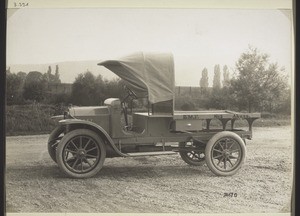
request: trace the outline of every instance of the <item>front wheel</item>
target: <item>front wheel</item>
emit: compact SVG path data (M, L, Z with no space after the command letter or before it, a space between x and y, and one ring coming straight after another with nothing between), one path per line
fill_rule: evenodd
M78 178L86 178L91 177L98 173L101 169L103 165L106 156L106 152L105 145L100 137L94 132L90 130L84 129L77 129L68 133L63 137L58 145L56 152L56 160L58 165L62 171L66 174L71 177Z
M214 174L221 176L229 176L235 174L241 167L245 160L246 150L245 144L241 137L236 134L232 132L227 131L223 131L216 134L209 140L207 144L205 149L206 161L207 165Z

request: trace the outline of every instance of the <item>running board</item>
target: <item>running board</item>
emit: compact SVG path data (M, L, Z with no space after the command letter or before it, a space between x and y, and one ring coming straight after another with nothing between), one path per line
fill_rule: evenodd
M177 152L171 151L165 151L161 152L157 151L159 152L145 152L131 153L127 153L127 156L132 157L147 156L165 155L168 155L177 154Z

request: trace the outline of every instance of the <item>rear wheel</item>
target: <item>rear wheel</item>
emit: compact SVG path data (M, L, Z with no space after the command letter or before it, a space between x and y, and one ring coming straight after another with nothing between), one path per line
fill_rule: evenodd
M191 151L185 150L180 150L179 153L181 157L187 164L195 166L200 166L204 164L205 162L205 156L204 151L196 150ZM183 148L186 147L187 144L185 143L181 143L180 142L179 147Z
M232 132L227 131L223 131L216 134L209 140L207 144L205 149L206 161L207 165L214 174L221 176L229 176L235 174L241 167L245 160L246 150L245 144L241 137L236 134Z
M65 135L62 139L58 145L57 149L56 156L57 163L62 171L66 174L71 177L78 178L86 178L91 177L98 173L101 169L103 165L106 156L106 152L105 145L100 137L94 132L90 130L84 129L78 129L70 132Z

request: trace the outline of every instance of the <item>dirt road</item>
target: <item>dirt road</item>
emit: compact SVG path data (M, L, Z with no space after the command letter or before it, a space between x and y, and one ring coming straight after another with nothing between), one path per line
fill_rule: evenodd
M242 168L236 175L229 177L218 177L212 174L206 165L199 167L189 166L182 161L179 155L132 158L120 158L106 159L104 167L98 175L89 179L69 179L60 171L58 167L50 158L47 152L47 135L7 137L6 142L6 196L8 212L143 212L188 213L255 212L289 212L292 171L292 158L291 127L274 127L272 128L254 128L254 140L247 142L247 157L246 162ZM236 193L236 197L224 197L224 193Z

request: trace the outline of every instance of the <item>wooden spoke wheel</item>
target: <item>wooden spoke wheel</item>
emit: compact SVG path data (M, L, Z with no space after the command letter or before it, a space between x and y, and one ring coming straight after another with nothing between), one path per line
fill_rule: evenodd
M198 150L193 151L181 150L179 153L181 157L187 164L195 166L200 166L204 164L205 162L205 155L203 151L196 151ZM186 144L184 143L180 143L179 147L185 147Z
M206 160L207 165L214 174L222 176L227 176L235 174L241 167L245 160L246 150L245 144L243 140L236 134L232 132L227 131L223 131L214 135L208 142L205 150Z
M78 129L68 133L63 137L58 145L56 155L56 159L59 166L62 171L66 174L71 177L78 178L86 178L91 177L98 173L101 169L103 165L106 155L106 151L105 146L103 142L99 136L94 132L89 130L83 129Z

